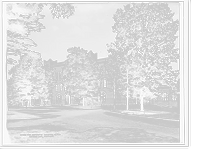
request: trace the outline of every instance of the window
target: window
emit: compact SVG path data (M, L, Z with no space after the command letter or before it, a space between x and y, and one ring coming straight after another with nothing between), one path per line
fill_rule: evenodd
M61 79L61 77L62 73L60 71L59 73L59 79Z
M56 81L58 78L58 73L56 71Z
M106 74L108 74L108 70L106 68Z
M168 95L169 94L165 93L163 95L163 101L168 101Z
M108 86L106 85L107 83L105 79L104 79L103 83L103 87L104 87Z
M56 98L57 101L61 101L62 99L62 97L59 93Z
M60 91L62 91L62 84L60 84Z
M176 92L172 92L170 95L173 101L176 101L177 99L177 93Z
M104 92L101 92L100 95L100 100L103 102L107 101L106 100L106 96Z
M101 83L99 79L97 82L98 82L98 86L101 87Z
M56 92L58 90L58 86L56 84Z

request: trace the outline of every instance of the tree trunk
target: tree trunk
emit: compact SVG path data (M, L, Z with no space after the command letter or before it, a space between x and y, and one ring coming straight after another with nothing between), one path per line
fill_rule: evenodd
M128 81L129 80L128 75L128 67L127 69L127 75L126 73L127 77L126 75L127 81L127 97L126 95L127 102L126 100L127 104L127 110L129 110L129 94Z
M143 100L144 102L144 97L142 96L140 96L140 103L141 105L140 109L141 107L140 111L144 111L144 105Z
M138 104L137 101L137 96L135 99L136 106Z
M126 53L126 86L127 84L126 93L126 109L128 112L129 108L129 92L128 83L129 79L128 72L128 65L127 61L128 63L127 58L127 51Z
M31 101L32 97L30 95L29 107L31 107L32 103Z
M128 112L129 108L129 91L128 93L129 90L127 86L126 95L126 109Z
M85 98L83 96L83 106L85 106Z
M113 103L113 107L115 111L116 107L116 89L115 91L116 85L115 80L114 78L114 83L113 88L114 92L113 90L113 100L114 98Z

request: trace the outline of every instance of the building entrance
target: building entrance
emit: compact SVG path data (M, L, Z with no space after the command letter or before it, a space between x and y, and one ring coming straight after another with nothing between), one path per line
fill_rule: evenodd
M68 93L65 97L65 104L71 104L71 98L69 94Z

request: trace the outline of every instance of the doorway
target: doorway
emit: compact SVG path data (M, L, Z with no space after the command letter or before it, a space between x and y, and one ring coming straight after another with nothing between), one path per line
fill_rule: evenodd
M68 93L65 97L65 104L71 104L71 98L69 94Z

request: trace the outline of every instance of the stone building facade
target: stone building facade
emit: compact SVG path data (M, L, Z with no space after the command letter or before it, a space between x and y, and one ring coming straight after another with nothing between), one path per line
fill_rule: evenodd
M160 85L158 92L162 92L161 91L164 93L163 97L160 97L160 96L156 99L149 100L151 101L149 103L153 105L156 105L160 107L164 107L169 108L178 107L178 97L177 92L173 91L172 89L167 86L163 86L165 85L161 86Z
M65 61L63 62L59 62L49 59L48 61L44 61L44 66L46 71L53 71L53 78L55 82L55 86L53 87L52 88L51 105L59 106L68 105L76 105L81 103L75 97L71 96L70 97L67 91L67 89L64 85L63 70L65 65ZM111 81L109 81L106 77L103 77L99 78L99 85L100 90L98 95L99 101L102 104L109 100L114 100L113 99L113 90ZM94 55L94 58L96 58L97 62L102 69L104 69L105 61L106 63L107 58L99 59L97 59L97 55ZM112 101L110 101L111 104Z
M54 73L54 77L57 81L53 83L52 94L51 104L55 106L75 106L80 104L80 100L70 95L70 93L66 91L62 83L63 75L62 76L62 71L67 61L68 60L66 60L62 62L53 61L50 59L47 61L44 60L44 66L45 70L50 68L55 69ZM114 104L113 89L111 82L109 81L109 77L110 77L106 69L102 69L102 73L103 73L100 79L100 96L102 100L103 101L101 106L109 106ZM160 90L164 90L168 94L168 98L164 99L160 97L157 98L157 100L152 100L148 103L153 105L162 106L167 106L171 107L176 105L178 101L172 100L170 97L170 93L173 91L168 87L160 87ZM91 57L95 58L98 64L98 65L99 70L102 66L105 66L106 58L97 59L97 53L94 53L91 51L88 53L90 58ZM116 105L126 105L126 98L125 96L121 96L117 90L116 95ZM135 104L135 99L129 99L129 105L131 105Z

